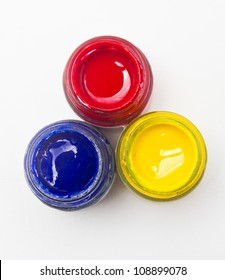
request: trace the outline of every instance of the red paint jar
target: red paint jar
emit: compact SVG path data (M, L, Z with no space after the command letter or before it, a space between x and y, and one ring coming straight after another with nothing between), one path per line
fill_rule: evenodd
M68 61L64 71L63 81L65 94L68 101L74 111L82 118L88 122L100 126L112 127L123 125L128 123L139 115L145 107L151 95L153 80L151 69L149 64L143 53L135 46L124 39L112 36L101 36L89 40L80 45L72 54Z

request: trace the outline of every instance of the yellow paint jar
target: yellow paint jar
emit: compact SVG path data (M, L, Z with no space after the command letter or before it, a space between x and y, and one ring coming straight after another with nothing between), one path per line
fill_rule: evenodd
M199 131L189 120L177 114L170 112L154 112L143 115L132 122L125 128L119 140L116 151L116 159L118 172L122 180L128 188L147 198L157 200L170 200L182 196L192 190L197 184L201 178L205 168L207 156L206 148L204 140Z

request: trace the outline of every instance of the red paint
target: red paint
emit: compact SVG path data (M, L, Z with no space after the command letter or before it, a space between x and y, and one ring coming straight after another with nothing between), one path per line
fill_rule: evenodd
M120 38L109 36L100 37L94 38L84 43L74 51L67 64L64 73L64 87L66 96L71 106L77 114L87 121L96 125L105 126L118 126L127 123L141 113L147 103L151 93L152 85L152 75L150 67L145 57L140 50L126 40Z

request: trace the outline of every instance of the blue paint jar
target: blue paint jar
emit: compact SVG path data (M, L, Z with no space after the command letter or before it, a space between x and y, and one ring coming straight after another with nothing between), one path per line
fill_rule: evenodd
M110 144L104 135L88 124L78 121L67 120L51 124L45 127L36 134L29 143L24 162L25 174L28 183L32 191L41 201L50 206L64 210L77 210L95 204L103 198L110 188L114 179L115 165L114 154Z

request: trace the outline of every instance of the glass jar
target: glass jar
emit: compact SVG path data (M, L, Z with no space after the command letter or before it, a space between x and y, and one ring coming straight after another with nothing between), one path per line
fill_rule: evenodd
M124 39L112 36L101 36L89 40L80 45L72 54L67 63L64 71L63 80L64 89L67 100L74 111L83 119L88 122L98 126L113 127L120 126L128 123L139 115L143 110L148 102L152 91L153 79L151 68L144 54L135 46Z
M104 135L88 124L78 121L66 120L51 124L45 127L38 132L29 143L25 157L24 163L26 179L32 191L41 201L50 206L64 210L77 210L95 204L103 198L111 187L114 178L115 168L114 154L110 144Z
M189 120L177 114L170 112L153 112L141 116L129 124L122 133L117 146L116 156L117 170L122 180L127 187L136 193L146 198L163 201L177 198L182 196L189 192L197 185L201 178L205 169L207 156L206 148L204 140L199 131Z

